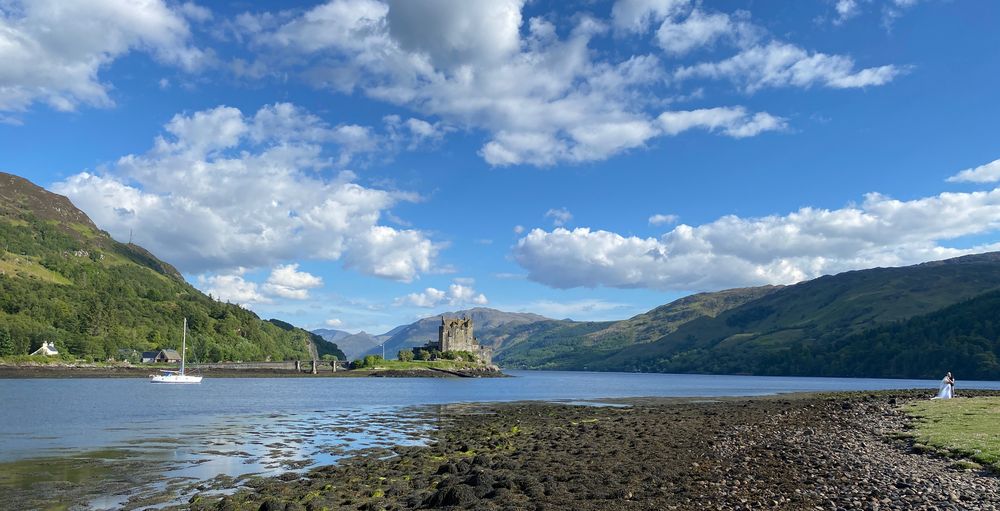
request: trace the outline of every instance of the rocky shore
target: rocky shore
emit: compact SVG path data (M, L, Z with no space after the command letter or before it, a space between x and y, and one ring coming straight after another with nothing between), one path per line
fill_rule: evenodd
M658 399L619 401L619 406L579 406L543 403L488 404L441 407L436 419L440 426L435 442L427 447L404 447L363 453L338 465L281 477L249 479L236 493L222 497L208 487L183 507L201 510L456 509L606 510L689 509L749 510L754 509L941 509L1000 509L1000 477L967 467L956 460L917 451L900 433L909 429L909 420L898 408L907 400L929 398L928 391L891 391L819 395L802 395L701 401Z

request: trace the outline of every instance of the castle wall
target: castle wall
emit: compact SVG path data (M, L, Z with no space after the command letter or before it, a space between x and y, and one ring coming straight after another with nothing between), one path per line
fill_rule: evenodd
M439 336L438 343L441 351L467 351L475 354L486 363L492 363L492 349L487 347L480 346L473 333L473 323L471 318L453 319L448 319L442 318L442 323L439 327Z

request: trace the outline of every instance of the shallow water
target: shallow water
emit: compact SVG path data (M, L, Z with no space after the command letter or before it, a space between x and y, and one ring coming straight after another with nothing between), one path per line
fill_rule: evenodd
M513 378L489 379L303 378L208 378L199 386L156 386L143 379L54 379L0 380L0 493L9 493L24 507L39 507L61 500L82 508L148 507L189 494L195 486L222 477L221 485L251 474L270 475L327 464L358 450L426 442L433 434L437 417L434 405L489 401L552 400L591 406L595 399L622 397L706 397L763 395L783 392L927 388L930 397L936 389L937 380L903 380L512 371ZM959 382L958 393L964 388L1000 388L1000 382Z

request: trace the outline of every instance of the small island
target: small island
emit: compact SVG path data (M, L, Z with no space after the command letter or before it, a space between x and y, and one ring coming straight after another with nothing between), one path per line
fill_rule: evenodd
M454 376L462 377L504 376L498 367L492 364L492 348L480 345L474 334L473 319L466 317L457 319L442 317L438 332L438 340L429 342L423 346L413 349L405 349L398 352L396 360L388 360L378 355L369 355L351 364L351 371L368 370L371 376Z

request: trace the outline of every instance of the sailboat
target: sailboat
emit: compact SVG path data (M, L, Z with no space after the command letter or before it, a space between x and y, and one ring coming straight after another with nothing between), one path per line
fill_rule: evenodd
M186 330L187 322L185 317L183 325L181 360L180 366L178 371L166 370L161 370L161 374L149 376L151 383L182 384L199 384L202 380L203 376L194 376L185 374L186 340Z

